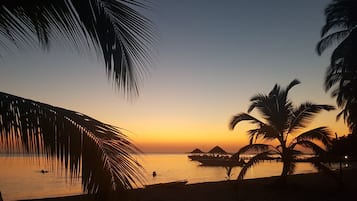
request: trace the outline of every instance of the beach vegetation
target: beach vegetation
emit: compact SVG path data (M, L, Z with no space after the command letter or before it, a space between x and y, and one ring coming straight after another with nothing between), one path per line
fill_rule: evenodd
M253 157L248 160L242 168L238 176L238 180L242 180L248 169L257 164L266 160L281 160L283 165L281 174L278 183L286 183L287 175L292 174L300 157L303 155L305 150L312 152L317 156L322 156L326 155L326 146L331 145L331 134L328 128L324 126L305 131L303 130L316 114L322 111L326 111L335 110L334 106L322 104L315 104L311 102L305 102L295 107L292 102L288 97L288 91L301 82L295 78L285 89L276 84L271 91L267 94L260 93L254 96L250 99L251 103L247 113L241 113L234 115L230 121L229 128L234 130L238 123L245 121L254 124L254 128L247 131L250 140L249 144L241 148L235 155L238 159L240 155L247 153L256 153ZM313 164L317 169L322 170L329 171L328 167L323 164L317 157L312 160L306 161ZM262 118L260 119L254 117L249 113L256 109ZM272 143L266 144L267 141ZM259 142L263 139L263 143Z
M337 137L337 135L336 134L336 138L332 140L332 145L328 147L330 148L328 150L331 155L338 156L336 157L338 160L349 161L356 161L357 159L357 151L355 147L355 146L357 143L357 136L355 135L349 134L346 136Z
M5 49L12 48L17 48L24 49L28 47L37 46L45 50L50 50L56 41L74 48L80 52L84 50L93 50L97 53L98 58L102 59L109 79L115 83L118 89L126 95L130 95L134 96L138 94L138 84L151 62L152 48L154 45L156 38L154 34L152 22L137 10L148 10L150 5L134 0L57 0L53 1L43 0L31 1L15 0L7 1L1 1L0 12L0 32L1 40L0 47Z
M151 48L155 41L151 21L137 10L150 8L146 4L133 0L124 1L110 0L61 0L51 1L45 0L31 1L11 0L9 1L1 1L0 12L0 46L6 50L14 48L22 49L28 46L38 46L46 51L51 49L55 40L75 48L78 52L89 49L95 51L103 61L108 77L126 97L138 96L138 84L151 62ZM41 154L57 158L70 172L71 179L81 175L84 190L91 193L109 190L114 190L131 188L136 182L141 180L141 167L131 154L140 152L118 127L106 124L86 115L81 113L1 92L0 97L0 147L2 152L11 153L16 152Z
M357 1L351 0L333 0L325 9L325 23L321 30L321 38L316 47L316 52L320 55L330 47L334 47L330 57L330 62L327 68L324 85L326 91L331 91L331 96L335 98L338 105L342 110L337 116L337 120L342 116L353 134L357 135L357 64L357 60L356 56L357 50Z
M49 160L57 160L68 170L71 179L81 178L84 191L90 193L111 191L131 188L139 182L143 181L142 168L132 154L140 153L139 149L130 141L126 135L122 133L118 127L106 124L79 112L73 111L0 92L0 151L3 153L15 153L30 154L36 157L45 155Z

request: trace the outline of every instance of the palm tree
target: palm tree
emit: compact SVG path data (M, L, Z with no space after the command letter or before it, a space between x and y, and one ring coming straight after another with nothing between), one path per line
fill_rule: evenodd
M352 133L356 134L357 130L357 66L356 68L357 60L355 56L357 52L357 2L353 0L335 0L327 6L325 10L326 22L321 31L321 39L318 43L316 49L318 54L320 55L329 47L337 43L336 47L333 51L330 59L330 63L327 70L325 80L325 90L327 91L332 88L331 96L336 97L336 101L338 105L343 110L338 114L337 119L343 116Z
M134 9L149 9L147 5L135 0L40 0L36 1L16 0L1 0L0 13L0 47L5 48L20 47L27 45L37 44L44 49L49 49L54 40L63 40L72 45L79 50L89 48L93 49L103 58L108 78L114 81L120 90L129 96L138 94L138 82L145 71L145 67L151 63L150 49L155 41L151 21ZM141 167L132 155L140 152L127 137L117 127L106 124L80 113L0 92L0 151L44 154L55 157L71 172L70 176L75 177L81 174L84 190L91 193L130 188L142 181Z
M323 110L329 111L335 108L329 105L321 105L308 102L303 103L297 107L294 107L292 102L287 97L289 90L294 86L300 83L298 80L293 80L284 90L279 85L275 85L268 95L262 94L257 94L250 99L251 103L247 113L240 113L236 115L231 119L229 127L233 130L237 124L243 121L252 122L257 127L248 131L250 141L249 145L243 147L233 156L238 158L242 154L251 151L258 153L253 157L243 166L237 180L242 180L247 170L254 165L265 160L272 159L279 156L284 164L279 182L285 183L288 174L293 173L297 159L303 153L299 148L303 147L311 150L318 155L324 154L325 150L316 143L318 141L323 145L328 145L330 142L330 131L325 127L320 127L306 131L298 135L296 133L307 125L314 115ZM258 110L264 120L264 122L248 114L254 109ZM327 170L327 168L317 160L310 161L316 168ZM258 139L274 141L278 146L260 143L256 143ZM293 140L289 138L294 137Z

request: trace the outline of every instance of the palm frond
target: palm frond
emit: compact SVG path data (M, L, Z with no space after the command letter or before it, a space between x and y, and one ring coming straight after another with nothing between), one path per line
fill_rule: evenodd
M273 123L275 123L270 119L276 114L276 110L277 104L276 106L277 101L271 96L270 95L268 96L262 94L258 94L258 95L252 97L250 100L252 102L250 106L249 107L248 112L250 112L254 109L257 109L264 119L266 119L269 124L274 125Z
M319 55L328 47L335 43L338 45L333 51L330 60L330 64L325 79L325 91L332 89L331 96L336 98L336 101L339 107L343 108L343 112L337 115L338 118L343 115L346 122L351 129L357 124L357 118L350 118L350 115L355 116L354 114L356 110L351 110L346 107L349 101L352 102L357 99L350 94L357 94L356 89L357 84L352 81L356 76L356 65L357 61L356 57L357 45L357 1L351 0L335 0L329 4L325 10L326 22L321 32L321 37L325 37L317 44L317 51Z
M269 97L263 94L258 94L254 96L249 100L253 103L249 106L248 111L249 114L251 111L257 107L261 107L260 103L267 102L269 98Z
M261 121L246 113L240 113L232 117L231 121L230 122L229 127L232 131L238 123L242 121L250 121L257 124L263 124L263 122L261 122Z
M355 1L351 0L345 0L343 1L334 1L327 6L325 10L326 22L321 31L321 37L322 37L332 30L347 29L352 29L356 24L357 16L355 13L356 8L357 10L357 5Z
M323 27L322 27L320 36L323 37L327 35L327 33L331 31L332 30L346 30L350 29L349 25L349 21L346 19L333 19L335 20L327 21Z
M141 153L132 143L117 127L106 124L80 113L4 93L0 92L0 140L1 150L9 152L14 151L21 151L25 153L29 153L44 154L55 157L63 162L66 168L70 170L70 176L74 177L81 171L84 190L91 193L110 189L131 188L139 182L143 181L141 166L131 154Z
M338 43L343 40L349 35L350 31L348 30L342 30L330 34L326 36L319 41L316 46L316 50L319 55L320 55L329 47L335 43Z
M286 104L284 103L287 103L279 100L281 100L279 95L280 91L280 86L276 85L272 91L270 92L268 96L261 94L259 94L251 98L251 102L252 102L247 112L251 112L253 109L257 109L258 111L268 123L270 125L276 127L274 128L280 131L281 127L285 127L281 124L281 119L286 119L287 116L285 115L284 114Z
M294 80L290 82L288 86L286 87L285 91L286 95L284 96L287 96L287 94L290 90L290 89L296 85L301 83L298 79L294 79Z
M357 104L351 101L343 101L340 106L343 107L341 111L341 112L338 113L336 117L336 120L338 120L342 117L349 127L351 131L352 132L356 130L357 123L357 119L355 111L357 110Z
M305 132L301 134L295 138L297 142L298 141L313 140L317 140L321 141L324 145L329 145L331 142L331 134L330 130L326 127L319 127Z
M336 108L334 106L328 105L318 104L314 104L310 102L306 102L306 103L301 104L298 108L294 110L292 115L291 118L291 122L289 126L288 133L296 129L299 129L305 127L307 123L309 123L311 120L315 115L323 110L328 111L333 110Z
M357 16L355 12L357 8L357 3L353 0L335 0L330 3L326 8L324 14L325 12L326 19L326 23L345 20L346 22L346 26L350 28L357 23L356 22Z
M329 90L340 81L342 76L343 76L343 64L342 62L338 62L333 65L329 65L325 74L325 81L324 83L326 93Z
M249 137L249 144L252 144L256 142L258 138L260 129L259 128L257 129L252 129L247 131L247 133Z
M279 134L275 128L267 124L260 124L257 129L252 129L247 131L248 135L249 135L250 143L251 145L254 141L254 144L260 137L264 139L271 140L273 140L279 138Z
M331 55L330 60L330 65L334 65L340 63L342 59L343 63L343 67L349 67L349 62L353 64L354 60L355 61L353 48L355 41L354 37L357 37L357 31L355 31L352 33L335 48Z
M237 178L237 180L242 181L248 169L257 164L265 160L270 157L271 153L268 151L264 152L262 152L258 154L257 154L253 157L246 163L245 164L242 168Z
M271 145L265 144L250 144L245 146L244 146L235 154L240 155L241 155L248 152L265 152L269 150L272 152L277 151L277 149Z
M292 103L288 100L287 96L290 89L294 86L300 83L296 78L283 90L279 85L275 85L268 95L259 94L251 98L252 103L248 111L252 111L255 107L260 113L269 125L275 128L278 133L283 133L288 126L288 122L289 116L293 107Z
M45 49L51 48L51 42L60 38L64 39L78 49L85 49L92 48L103 58L107 72L109 78L115 82L119 89L123 91L125 95L130 94L135 96L138 92L138 83L146 71L145 68L151 64L151 49L156 42L156 38L153 33L153 26L151 21L136 11L133 7L146 8L145 4L139 2L134 0L124 0L120 1L114 0L54 0L50 1L44 0L39 0L35 2L22 0L17 0L9 1L5 0L1 1L0 14L0 34L16 45L21 44L38 44Z
M345 109L341 110L342 111L338 113L336 117L336 121L340 120L341 116L343 116L345 118L347 115L347 110L343 110Z
M299 156L303 154L303 152L299 150L291 149L289 150L291 155L293 159L293 162L297 157L298 156Z
M326 154L326 150L325 150L315 143L311 141L307 140L302 140L292 143L291 144L289 147L290 149L294 149L297 145L299 145L303 147L307 148L311 150L316 154L318 155L322 155Z

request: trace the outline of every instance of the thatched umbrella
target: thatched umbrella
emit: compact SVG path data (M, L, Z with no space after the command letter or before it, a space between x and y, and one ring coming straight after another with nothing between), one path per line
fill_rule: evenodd
M219 146L215 146L215 147L211 149L208 153L215 154L227 154L227 152L220 147Z
M196 154L204 153L204 152L197 148L195 149L189 153Z

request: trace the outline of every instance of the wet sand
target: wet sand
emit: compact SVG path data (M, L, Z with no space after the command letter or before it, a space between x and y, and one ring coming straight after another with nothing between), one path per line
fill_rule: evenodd
M113 199L116 200L141 201L286 201L317 201L321 200L325 201L352 200L356 199L357 185L357 169L345 169L342 174L343 182L343 187L339 186L337 182L332 178L322 173L318 173L291 175L288 178L288 182L286 186L279 186L273 185L278 177L273 177L253 179L249 179L245 180L240 183L234 180L228 181L210 182L182 185L184 184L174 185L160 185L148 188L130 190L124 199ZM90 201L95 200L95 196L81 195L75 196L38 199L30 200L33 201Z

